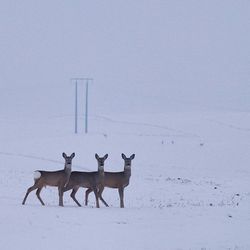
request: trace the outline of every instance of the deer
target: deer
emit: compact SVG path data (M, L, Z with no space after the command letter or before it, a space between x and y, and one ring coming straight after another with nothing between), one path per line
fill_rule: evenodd
M105 187L114 188L114 189L118 189L120 201L120 207L124 209L124 189L129 185L129 181L131 176L131 163L134 158L135 158L135 154L133 154L129 157L126 157L125 154L121 154L122 158L124 161L124 171L120 172L104 172L104 180L103 185L100 186L99 189L98 195L100 199L104 204L107 208L108 206L107 202L103 199L102 194L103 191ZM88 188L85 193L85 205L89 204L88 203L88 198L89 194L94 190L90 188Z
M62 155L65 160L65 162L64 169L56 171L50 171L36 170L34 173L34 185L28 188L28 189L22 203L24 205L28 196L33 190L37 190L36 192L36 196L43 206L45 205L43 201L40 196L41 191L43 187L49 186L58 187L59 197L59 206L63 206L63 189L67 184L69 181L71 173L72 161L72 160L75 156L75 153L73 153L69 156L68 156L64 153L62 153Z
M97 159L98 165L98 171L90 172L86 172L74 171L72 172L68 183L65 187L63 191L65 192L72 189L72 191L70 195L71 197L80 208L82 206L81 205L78 201L75 196L77 192L80 187L92 189L90 190L94 191L94 192L96 200L96 207L98 208L100 207L99 203L98 194L99 187L103 185L104 173L104 163L107 158L108 158L108 154L107 154L103 157L99 157L98 154L95 154L95 158Z

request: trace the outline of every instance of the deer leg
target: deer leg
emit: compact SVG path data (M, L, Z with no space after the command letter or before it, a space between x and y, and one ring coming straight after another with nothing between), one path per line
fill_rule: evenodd
M88 198L89 194L93 191L91 188L88 188L85 193L85 206L89 205L88 204Z
M78 191L79 187L76 187L75 189L74 187L70 195L71 197L76 203L80 208L81 206L81 205L77 200L75 197L76 192Z
M122 187L123 188L119 188L120 203L120 207L123 208L124 208L124 199L123 201L124 197L124 188Z
M22 203L22 205L24 205L29 194L29 193L38 188L35 183L34 185L29 188L28 189Z
M99 208L100 207L99 204L98 192L96 187L94 187L93 190L95 194L96 202L96 207Z
M102 196L102 191L103 193L104 187L102 186L100 187L99 188L98 195L100 199L106 207L110 207L109 206L105 200L104 200Z
M40 196L40 191L41 193L42 188L38 188L36 192L37 197L43 206L45 205L43 201Z
M71 187L73 186L68 186L68 185L65 187L63 187L63 192L65 192L73 188Z
M63 206L63 187L58 187L59 197L59 206Z

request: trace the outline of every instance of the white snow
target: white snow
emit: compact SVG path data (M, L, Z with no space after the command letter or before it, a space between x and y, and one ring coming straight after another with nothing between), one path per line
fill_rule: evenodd
M249 1L214 0L208 1L142 1L138 0L80 1L1 1L0 6L0 204L0 250L86 249L97 250L167 250L250 250L249 230L250 226L250 101L249 68L250 42ZM40 194L46 205L42 207L33 190L23 207L22 202L27 189L34 183L33 174L35 170L61 170L64 166L63 152L77 154L72 161L72 171L97 171L96 152L100 155L110 154L103 168L108 171L123 171L124 163L121 154L128 156L135 154L132 164L130 184L125 190L125 209L120 209L118 190L105 188L103 195L110 207L106 207L100 202L101 208L96 209L93 192L89 197L89 206L78 207L70 197L70 191L64 194L64 207L58 207L58 189L53 187L45 187ZM94 81L89 86L89 134L84 134L84 84L79 82L79 133L74 135L74 84L69 79L73 77L93 77ZM76 196L83 205L85 196L85 189L80 189Z
M2 236L0 244L0 249L31 249L35 242L36 249L69 249L181 249L248 249L250 245L248 232L250 224L250 195L249 186L250 176L248 164L250 155L248 154L250 134L246 128L250 126L250 116L246 113L217 113L213 114L189 113L171 114L166 115L119 117L119 120L127 120L131 125L104 121L100 133L95 132L100 126L98 118L91 118L91 129L88 135L81 134L75 135L70 131L73 127L68 118L54 118L52 123L49 118L45 129L42 123L36 123L36 128L24 139L22 133L13 135L12 132L3 134L11 141L1 145L1 195L0 232ZM79 208L69 196L70 192L65 193L64 198L65 208L58 207L58 192L56 188L48 187L41 194L46 206L42 207L33 191L29 196L24 207L21 203L27 188L33 184L32 173L34 169L55 170L63 168L63 159L60 154L64 151L68 153L76 152L76 156L73 160L72 170L88 171L97 169L97 163L94 156L95 152L100 154L109 153L109 157L105 163L105 170L110 171L121 171L123 167L122 152L129 155L135 152L136 156L132 163L132 175L130 184L125 190L125 209L119 208L118 191L113 189L104 189L103 197L111 207L106 208L101 202L101 209L95 208L95 199L91 193L89 206ZM81 189L77 195L78 200L83 203L85 190ZM1 131L8 131L9 122L3 122ZM23 122L20 128L25 130L26 126Z

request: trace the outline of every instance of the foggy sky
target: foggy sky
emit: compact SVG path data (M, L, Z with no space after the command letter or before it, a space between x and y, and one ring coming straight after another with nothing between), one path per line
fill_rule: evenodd
M31 102L36 110L57 107L56 110L65 109L65 114L70 112L73 99L73 87L69 82L69 78L81 76L94 78L94 84L90 87L91 107L93 112L104 112L108 110L112 112L165 112L169 110L197 109L234 110L249 111L250 79L250 1L162 1L156 0L118 1L28 1L0 1L0 70L1 110L9 108L11 113L14 109L29 110ZM63 103L55 102L55 97Z

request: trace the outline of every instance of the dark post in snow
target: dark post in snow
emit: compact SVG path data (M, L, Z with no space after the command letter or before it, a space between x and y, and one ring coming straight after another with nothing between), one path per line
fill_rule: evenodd
M88 88L89 82L93 81L93 79L91 78L70 78L72 79L70 80L75 82L75 134L79 133L78 132L78 113L78 81L85 82L85 133L88 133Z

